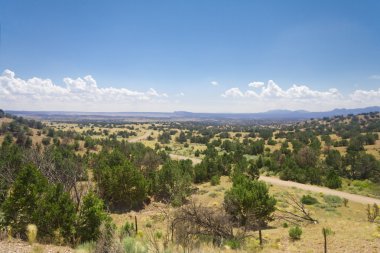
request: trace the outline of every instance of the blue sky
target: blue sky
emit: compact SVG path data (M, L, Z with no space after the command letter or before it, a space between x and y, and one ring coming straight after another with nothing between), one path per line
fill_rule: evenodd
M184 110L200 112L253 112L277 109L290 109L327 110L339 107L361 107L380 104L380 1L296 1L228 1L218 0L180 1L41 1L0 0L1 41L0 53L0 107L8 109L107 111L167 111Z

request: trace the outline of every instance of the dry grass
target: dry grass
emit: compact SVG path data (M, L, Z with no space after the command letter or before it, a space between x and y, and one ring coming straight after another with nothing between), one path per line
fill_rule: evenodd
M306 225L302 225L303 233L300 241L290 241L288 234L288 228L282 228L282 221L275 221L270 224L272 229L263 230L263 235L266 243L260 252L323 252L323 237L321 232L323 227L329 227L336 233L328 238L328 244L329 252L380 252L380 233L376 225L367 222L366 217L365 205L349 202L347 207L328 208L328 206L323 199L323 195L295 189L276 186L270 186L270 192L279 200L278 204L281 205L281 201L283 194L292 193L300 197L305 194L309 194L317 198L320 204L308 207L314 215L319 220L319 224ZM119 227L127 221L134 221L135 214L138 220L139 228L143 237L153 228L158 231L165 231L166 227L162 214L159 210L167 210L170 208L162 204L153 202L143 210L138 212L132 212L121 214L112 214L112 218ZM221 206L224 198L224 192L231 187L231 183L228 177L222 177L220 185L212 186L208 183L197 185L198 189L197 193L191 196L194 200L207 206ZM239 252L258 252L257 241L254 237L254 239L248 240L246 244ZM215 248L210 245L204 245L196 252L237 252L224 248Z

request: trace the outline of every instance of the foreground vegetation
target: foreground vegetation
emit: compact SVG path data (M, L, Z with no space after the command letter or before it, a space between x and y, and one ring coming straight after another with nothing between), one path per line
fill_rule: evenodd
M334 196L315 194L270 186L258 180L261 173L277 176L282 179L314 184L379 197L380 170L379 151L380 113L342 116L281 125L258 126L246 123L224 124L205 122L117 123L86 123L76 124L41 122L8 115L0 111L1 128L0 173L0 239L19 238L32 244L36 242L70 246L82 252L142 252L213 251L235 249L243 251L264 251L310 249L309 243L324 242L328 245L329 237L339 238L341 247L354 252L363 247L368 251L376 251L380 242L379 209L376 204L365 206ZM350 223L355 224L361 234L355 245L346 246L347 240ZM170 158L173 153L189 159L176 161ZM145 139L137 143L134 138L145 135ZM332 223L340 220L338 227Z

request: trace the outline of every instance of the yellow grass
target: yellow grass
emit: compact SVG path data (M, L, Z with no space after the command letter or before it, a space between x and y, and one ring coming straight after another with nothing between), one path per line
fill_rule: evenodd
M308 208L319 221L319 224L302 225L303 234L300 241L293 241L289 239L288 232L288 228L283 228L281 220L270 223L271 229L263 230L263 235L265 240L265 244L261 252L323 252L323 237L321 232L323 227L329 227L336 233L328 238L328 244L329 252L380 252L380 232L376 225L367 222L366 217L366 206L359 203L349 202L347 207L339 207L332 211L328 211L316 206L308 206ZM134 221L134 216L137 216L139 229L142 235L146 235L151 228L164 232L166 231L166 226L161 210L167 210L170 208L162 204L153 202L147 207L141 211L121 214L111 214L112 218L119 227L127 221L131 222ZM197 185L198 192L191 197L197 202L207 206L212 206L221 207L224 199L224 192L231 187L231 183L228 177L222 177L220 185L212 186L208 183ZM321 204L325 203L322 195L301 190L276 186L271 186L270 191L279 201L286 192L294 194L300 197L305 194L310 194L318 199ZM255 252L258 250L257 245L257 234L254 232L254 238L248 241L246 245L237 252ZM225 248L215 248L210 245L202 245L198 252L236 252Z

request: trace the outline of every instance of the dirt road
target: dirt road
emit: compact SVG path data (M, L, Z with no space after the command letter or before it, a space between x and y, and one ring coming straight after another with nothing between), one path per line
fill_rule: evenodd
M356 202L364 204L371 204L375 203L380 205L380 199L373 198L355 194L339 191L323 187L313 185L303 184L291 181L287 181L281 180L277 178L272 177L260 176L260 180L264 181L271 184L286 187L293 187L304 190L309 191L326 194L339 196L339 197L348 199L350 201ZM201 158L193 158L174 154L170 154L170 158L178 160L185 159L191 159L195 165L196 164L201 162Z
M135 143L133 142L138 142L146 139L151 135L152 131L148 131L143 134L144 135L138 136L128 140L128 142Z
M348 199L350 201L356 202L364 204L371 204L376 203L380 206L380 199L372 198L360 195L353 194L345 192L335 190L323 187L312 185L303 184L295 182L281 180L277 178L262 176L260 176L260 180L270 183L274 185L282 186L287 187L293 187L304 190L326 194L339 196L339 197Z

